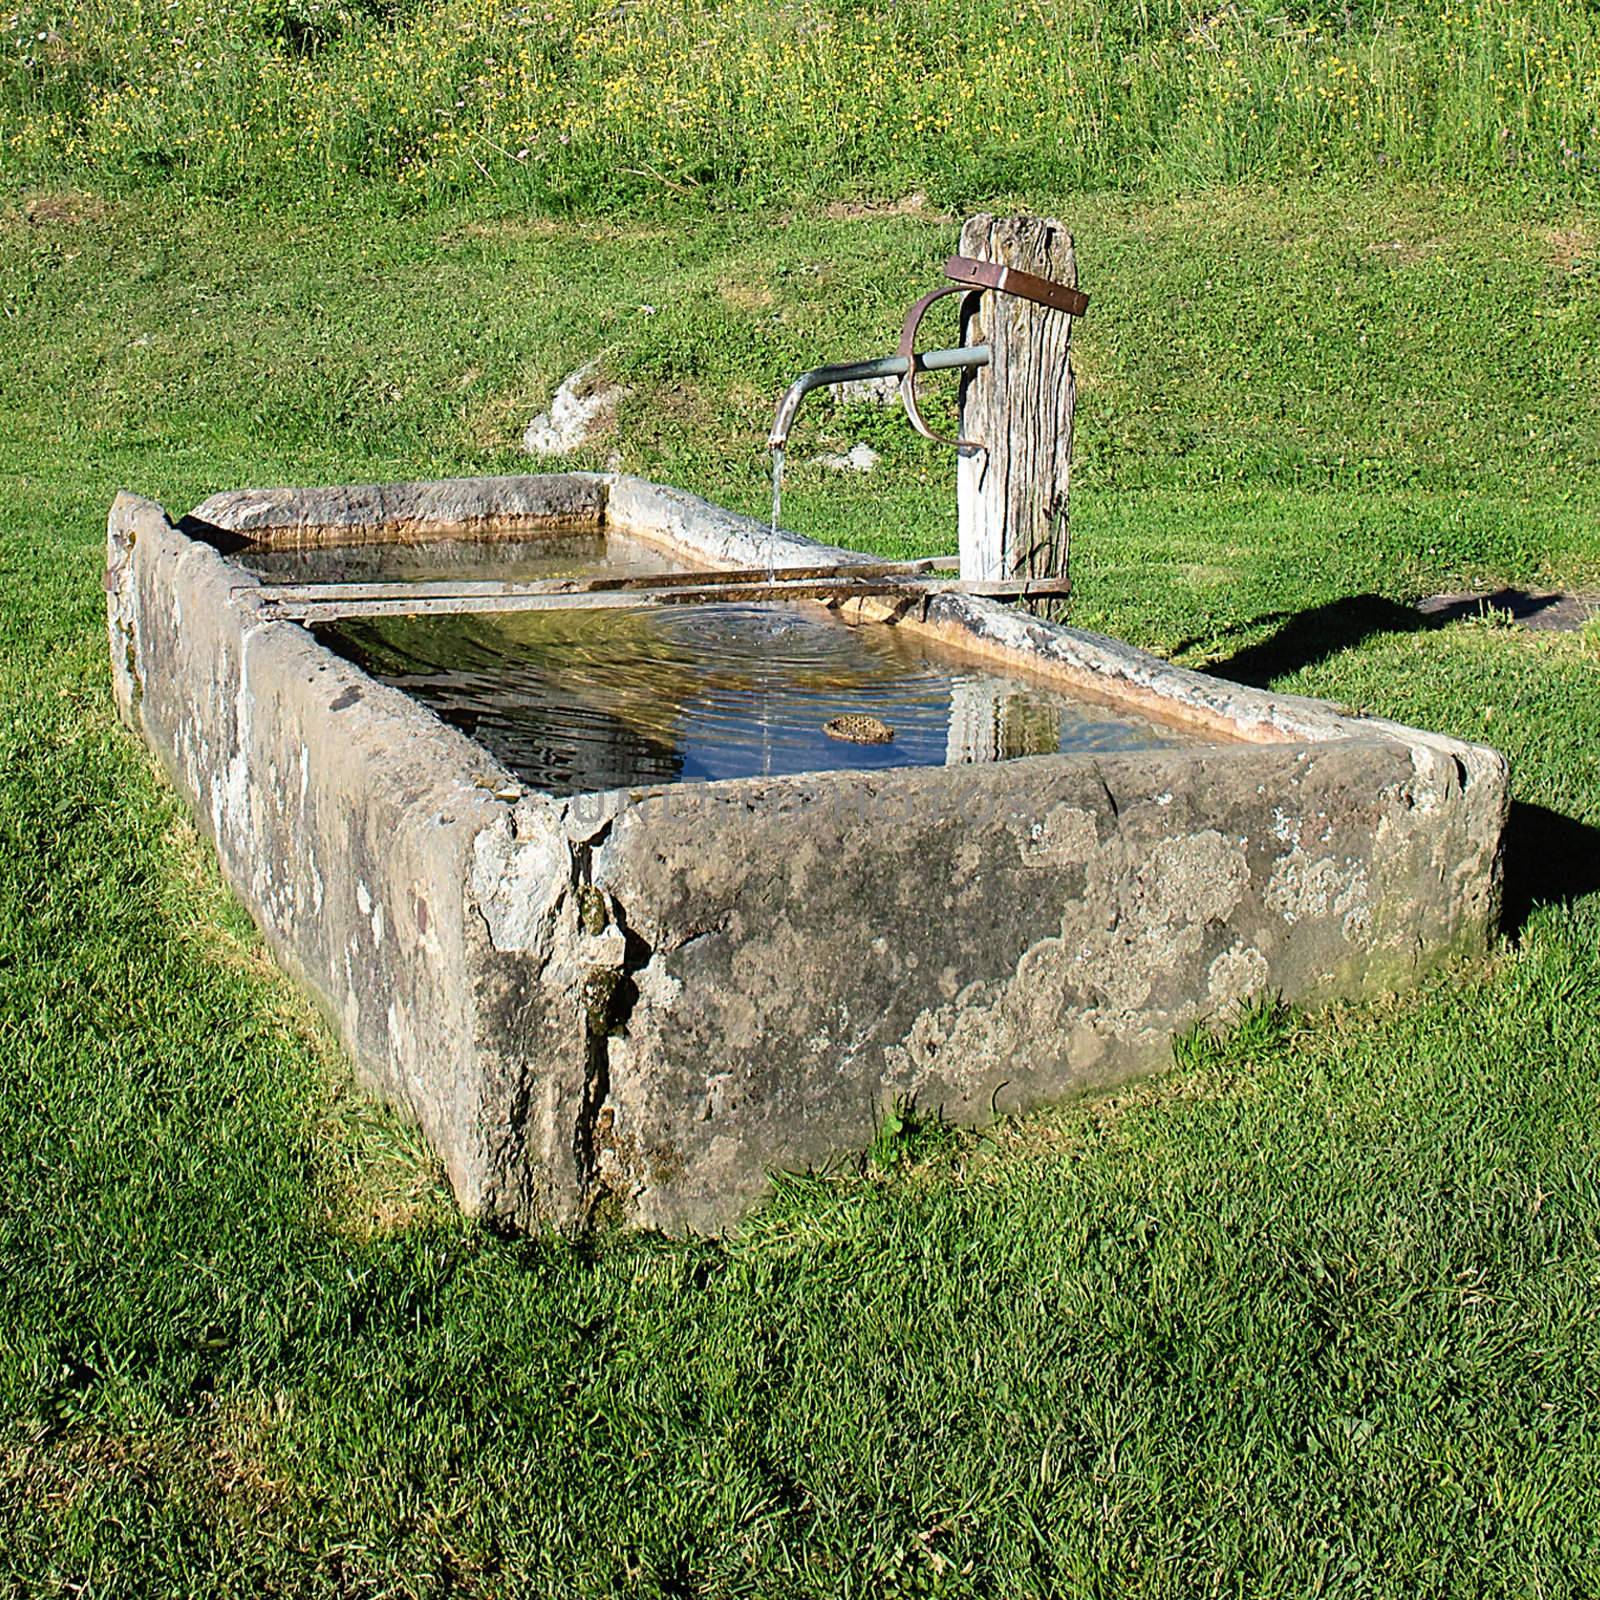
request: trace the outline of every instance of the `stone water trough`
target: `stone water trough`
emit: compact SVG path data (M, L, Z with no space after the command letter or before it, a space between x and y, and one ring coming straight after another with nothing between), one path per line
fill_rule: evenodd
M821 770L540 789L406 690L381 682L305 622L285 618L263 573L320 546L492 552L506 540L615 535L691 569L865 562L635 478L565 475L221 494L176 522L152 501L121 494L109 515L109 629L117 702L184 798L277 957L327 1012L365 1079L422 1125L465 1208L516 1227L581 1224L600 1205L639 1225L677 1231L722 1231L764 1194L771 1171L815 1169L864 1149L891 1104L971 1124L1098 1088L1168 1063L1172 1036L1268 994L1309 1002L1401 987L1446 956L1483 952L1497 925L1507 766L1494 750L1181 670L1128 646L962 593L937 593L893 620L878 601L846 606L859 628L959 665L960 682L1014 681L1151 730L1149 739L1003 759L996 712L975 733L950 712L947 756L902 766L891 743L862 766L849 746Z

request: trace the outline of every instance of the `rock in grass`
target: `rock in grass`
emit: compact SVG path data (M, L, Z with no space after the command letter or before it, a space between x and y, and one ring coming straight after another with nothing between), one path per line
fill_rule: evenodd
M892 406L898 399L901 386L901 378L892 375L876 378L851 381L835 386L832 390L835 408L855 404L864 404L882 407Z
M597 357L568 375L557 389L547 410L534 418L524 433L523 445L526 452L535 456L565 455L591 442L606 430L613 420L616 406L629 392L624 386L606 383L599 373L599 362Z
M847 471L865 474L872 472L881 461L881 455L864 442L858 442L847 452L840 454L825 454L815 458L813 463L834 471Z

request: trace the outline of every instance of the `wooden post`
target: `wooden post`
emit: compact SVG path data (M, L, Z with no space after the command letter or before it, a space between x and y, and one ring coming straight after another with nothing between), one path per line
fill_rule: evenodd
M963 343L989 343L992 362L966 376L961 389L961 436L984 447L962 451L958 471L960 577L970 582L1026 577L1067 577L1069 552L1068 497L1075 385L1069 357L1072 318L1067 313L993 290L982 295L963 332ZM1073 239L1056 219L980 215L967 219L961 234L961 255L1006 265L1076 287Z

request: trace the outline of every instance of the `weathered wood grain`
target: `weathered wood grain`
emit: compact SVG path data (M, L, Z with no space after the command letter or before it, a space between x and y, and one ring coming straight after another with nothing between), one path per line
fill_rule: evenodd
M992 361L964 379L961 398L961 436L983 447L962 451L958 469L959 544L962 578L977 581L1004 581L1022 577L1065 577L1069 566L1068 500L1075 386L1070 360L1071 316L1011 295L989 292L979 297L966 319L962 342L990 344ZM1014 267L1075 286L1077 279L1073 240L1057 219L978 214L967 220L961 234L961 254Z

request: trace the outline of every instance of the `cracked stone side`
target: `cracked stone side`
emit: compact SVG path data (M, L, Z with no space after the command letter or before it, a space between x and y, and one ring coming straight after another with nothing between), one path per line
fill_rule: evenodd
M485 1208L522 1228L542 1221L581 1224L610 1189L603 1177L610 1050L631 1006L630 944L616 905L589 880L593 836L583 807L560 806L532 796L486 830L474 841L473 894L477 928L498 952L516 954L518 963L480 961L479 1008L491 1026L483 1047L487 1056L497 1048L503 1079L490 1075L487 1101L511 1104L513 1113L500 1119L487 1156L493 1180Z
M177 533L154 504L123 496L114 512L110 615L114 642L128 642L145 693L129 711L214 845L225 873L282 962L324 1007L365 1080L416 1117L443 1161L462 1205L519 1223L575 1219L580 1207L571 1169L570 1132L583 1094L581 1027L563 959L580 949L569 842L555 809L527 801L513 814L475 781L508 777L478 748L403 695L375 683L292 624L259 620L253 581L209 548Z
M136 606L132 564L145 502L123 491L114 499L107 524L107 563L103 581L107 597L107 626L114 700L123 723L135 729L139 724L139 704L142 697L142 676L139 665L138 610Z
M868 1144L885 1099L902 1096L956 1121L978 1122L1165 1065L1173 1034L1270 990L1309 1001L1405 982L1442 953L1483 948L1494 924L1486 901L1455 892L1485 874L1495 838L1479 833L1454 762L1431 765L1397 742L1356 741L1012 763L982 768L743 782L640 799L595 852L594 881L635 917L643 951L626 1037L611 1041L608 1110L619 1155L612 1177L627 1215L651 1227L716 1231L765 1192L767 1166L815 1167Z

